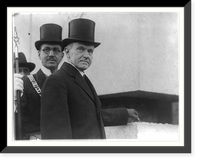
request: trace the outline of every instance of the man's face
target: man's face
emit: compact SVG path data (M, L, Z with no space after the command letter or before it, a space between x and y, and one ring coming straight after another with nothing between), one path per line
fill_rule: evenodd
M61 50L61 46L59 45L46 44L42 44L39 51L38 52L39 59L41 60L43 66L47 68L48 69L52 70L56 70L63 57L63 52Z
M24 76L26 76L30 74L30 69L28 67L24 67L20 66L19 69L19 73ZM16 70L15 68L15 72L16 74Z
M80 43L76 42L74 43L73 43L69 45L65 48L65 51L67 55L68 61L70 62L76 67L80 70L83 71L87 69L91 65L93 57L94 45L87 45Z

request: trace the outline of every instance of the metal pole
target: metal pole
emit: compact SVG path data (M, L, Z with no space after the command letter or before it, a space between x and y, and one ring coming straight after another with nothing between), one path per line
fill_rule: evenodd
M21 111L20 106L21 108L20 103L21 91L18 90L17 93L17 110L16 108L17 112L16 117L17 118L16 123L17 121L16 125L17 129L16 127L15 129L19 130L15 132L17 132L16 137L18 137L17 139L21 140L22 139L21 126ZM14 46L15 50L15 57L16 73L19 73L19 66L18 51L18 46L17 44L19 43L19 39L16 28L15 26L14 31L14 38L15 48Z

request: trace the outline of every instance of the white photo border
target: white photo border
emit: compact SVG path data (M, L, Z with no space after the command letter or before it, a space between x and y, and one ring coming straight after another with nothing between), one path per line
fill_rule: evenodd
M173 147L177 149L185 146L185 116L187 115L184 110L185 102L185 88L185 75L184 77L185 72L184 70L185 64L184 55L185 49L184 45L185 37L185 32L184 11L184 7L149 7L145 8L141 7L113 7L109 8L109 7L104 8L100 7L91 7L87 8L82 7L80 8L72 7L68 8L64 7L18 7L8 7L7 10L7 72L7 79L8 83L7 88L7 146L14 148L18 146L23 148L23 146L28 147L34 146L34 148L39 146L41 149L45 147L46 149L49 148L50 153L52 147L65 147L74 148L80 147L80 149L87 146L98 147L96 146L111 148L117 151L119 147L128 147L133 146L138 148L135 149L147 147L147 149L150 147ZM12 131L14 126L13 125L13 116L10 114L13 114L13 68L12 55L9 54L14 52L12 50L13 44L12 40L13 36L13 24L12 26L13 18L13 13L21 12L26 13L49 13L66 12L66 10L69 12L131 12L179 12L179 21L180 25L179 32L179 40L180 44L179 53L179 75L179 109L179 128L180 140L173 142L144 141L130 140L108 140L104 141L100 140L88 141L83 140L75 141L68 140L44 141L17 141L13 140L13 135Z

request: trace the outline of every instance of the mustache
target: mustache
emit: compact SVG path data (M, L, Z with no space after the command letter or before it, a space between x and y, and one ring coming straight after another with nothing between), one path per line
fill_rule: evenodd
M58 60L54 57L51 57L47 58L47 61L56 61Z
M89 61L82 60L79 62L84 62L89 63Z

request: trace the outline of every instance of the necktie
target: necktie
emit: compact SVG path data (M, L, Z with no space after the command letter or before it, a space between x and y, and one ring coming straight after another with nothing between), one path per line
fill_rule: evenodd
M88 87L90 88L90 85L89 87L88 82L85 74L84 73L83 78Z
M86 75L84 73L83 78L85 80Z
M89 83L88 85L88 80L86 75L84 73L83 78L84 80L91 93L92 97L93 95L91 88Z

